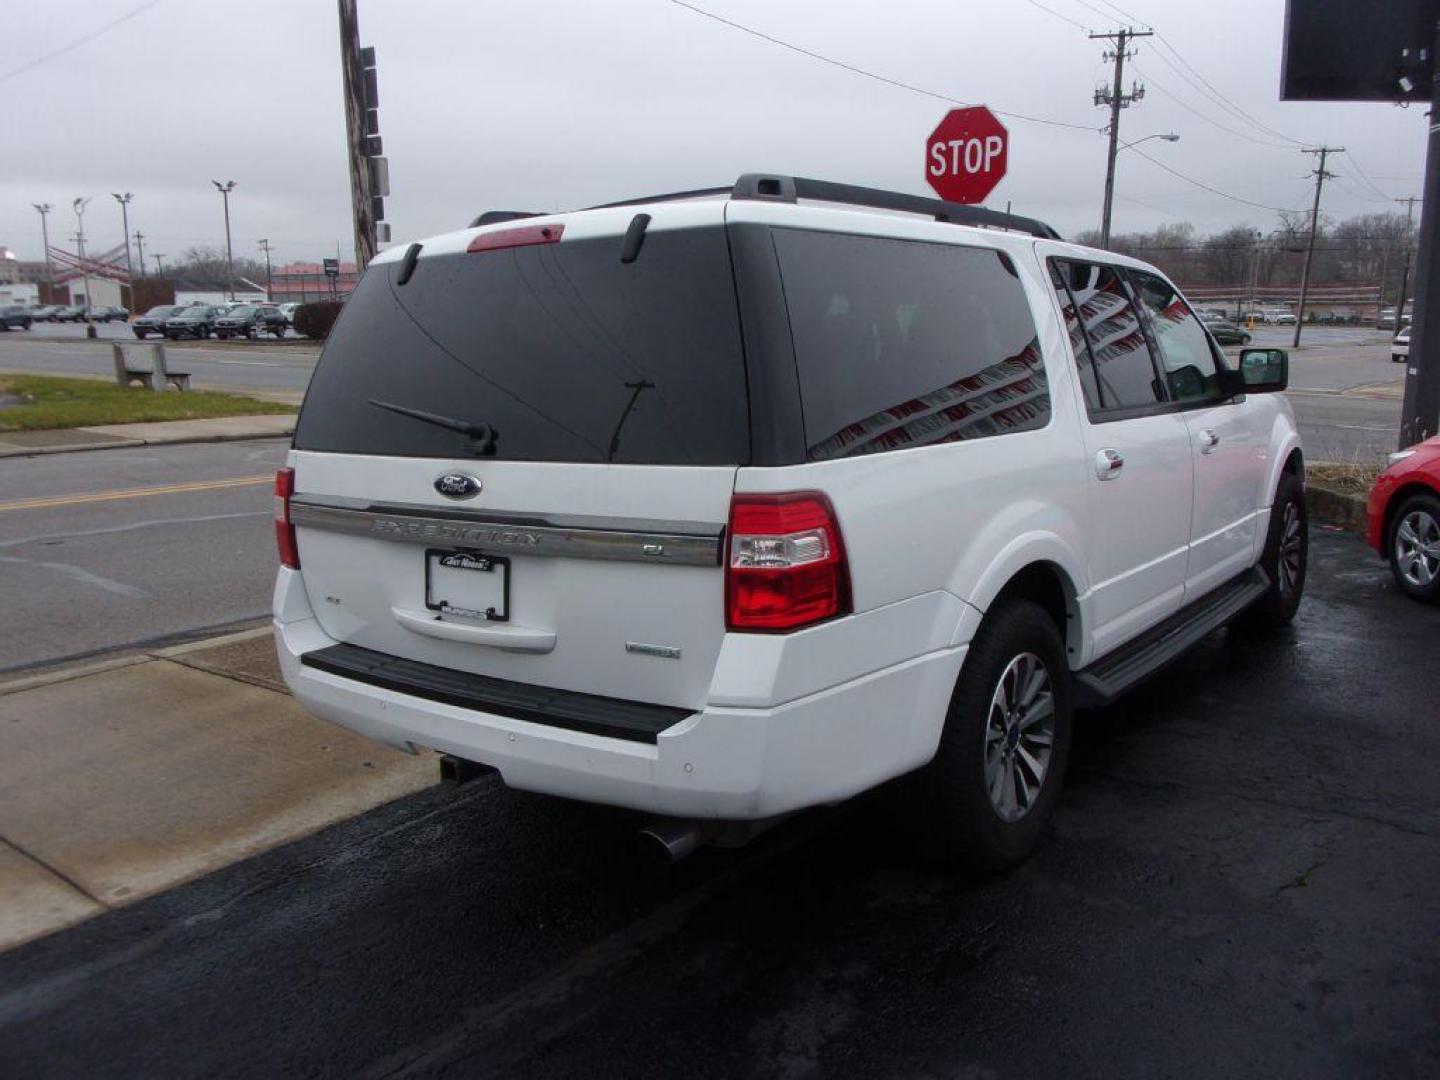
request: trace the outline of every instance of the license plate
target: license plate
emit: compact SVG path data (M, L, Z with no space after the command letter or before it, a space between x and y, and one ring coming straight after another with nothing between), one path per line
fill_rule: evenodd
M440 613L487 621L508 621L509 576L509 559L461 551L426 550L426 607Z

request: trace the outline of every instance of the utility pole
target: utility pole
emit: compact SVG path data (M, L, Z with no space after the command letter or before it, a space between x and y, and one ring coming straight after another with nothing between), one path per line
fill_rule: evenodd
M1428 118L1428 139L1422 208L1417 243L1418 256L1415 277L1416 304L1412 326L1410 354L1407 363L1399 448L1406 448L1435 434L1440 427L1440 323L1440 266L1436 266L1435 249L1440 242L1440 62L1434 62L1432 76L1432 103ZM1435 46L1440 49L1440 20L1436 20Z
M267 301L272 300L272 283L271 252L270 243L267 238L262 238L257 242L264 253L266 269L266 297Z
M47 215L53 208L52 204L44 203L31 204L40 214L42 225L42 242L44 246L47 286L53 290L54 284L54 278L50 247L48 240L48 224Z
M1327 172L1325 166L1328 154L1345 152L1343 147L1333 147L1323 146L1315 149L1305 149L1301 152L1319 155L1318 167L1314 171L1316 182L1311 225L1305 259L1303 264L1301 284L1295 332L1292 344L1293 349L1299 347L1305 318L1309 276L1318 228L1318 217L1323 181L1336 175Z
M133 193L112 193L112 197L121 205L122 213L122 234L125 244L125 252L127 272L127 287L130 291L130 307L134 307L133 284L134 271L131 260L130 241L128 226L128 206L133 197Z
M1254 234L1252 270L1249 294L1249 310L1254 311L1257 303L1258 277L1261 249L1263 234L1256 230ZM1240 325L1238 319L1236 325Z
M223 185L218 181L211 182L221 194L224 202L224 210L226 237L227 280L230 301L235 301L233 260L230 219L228 204L229 195L234 189L236 185L235 181L229 180Z
M137 230L134 234L137 247L137 258L140 268L140 275L143 279L146 275L143 242L144 238L143 233Z
M1407 235L1405 241L1402 269L1396 315L1395 328L1397 333L1403 324L1407 298L1408 282L1413 245L1408 231L1413 224L1413 215L1415 203L1423 201L1419 196L1394 199L1395 202L1407 204Z
M1144 87L1135 83L1128 94L1122 92L1124 61L1134 52L1127 52L1127 43L1135 38L1153 36L1153 31L1140 31L1127 28L1109 33L1090 33L1090 39L1115 40L1116 48L1103 54L1105 59L1114 61L1113 87L1096 89L1093 104L1108 106L1110 111L1108 157L1101 230L1101 247L1108 247L1110 241L1116 160L1119 147L1119 126L1120 110L1144 98Z
M347 136L347 149L353 212L355 254L358 271L363 272L376 253L376 234L369 165L367 159L368 114L364 91L365 69L362 63L359 39L357 0L338 0L338 6L344 106Z
M151 257L155 260L157 268L157 278L163 279L164 275L163 268L163 260L166 256L162 253L152 253Z

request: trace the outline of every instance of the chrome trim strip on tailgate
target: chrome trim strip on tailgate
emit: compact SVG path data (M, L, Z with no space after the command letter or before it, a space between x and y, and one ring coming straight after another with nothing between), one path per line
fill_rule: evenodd
M291 521L296 526L424 545L442 544L525 553L536 556L582 558L700 566L719 566L723 526L683 522L695 531L675 532L673 522L647 522L630 519L587 518L585 526L532 523L537 519L497 512L466 514L447 509L404 505L362 504L357 500L293 496L290 505Z

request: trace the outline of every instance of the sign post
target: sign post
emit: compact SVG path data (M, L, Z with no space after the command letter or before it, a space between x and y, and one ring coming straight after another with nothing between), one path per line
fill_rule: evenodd
M926 180L941 198L955 203L973 204L982 202L1005 175L1008 162L1008 132L987 107L975 106L949 111L926 141L925 162Z

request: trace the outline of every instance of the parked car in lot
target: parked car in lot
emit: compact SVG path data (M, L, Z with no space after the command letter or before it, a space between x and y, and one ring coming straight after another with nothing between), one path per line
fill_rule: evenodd
M31 309L17 305L0 308L0 330L6 330L15 329L26 330L30 329L33 319Z
M85 321L88 313L86 305L80 304L63 307L54 315L54 321L61 322L78 322Z
M1395 335L1392 341L1391 352L1392 362L1407 362L1410 352L1411 325L1407 320Z
M1409 596L1432 603L1440 603L1440 435L1390 456L1390 464L1376 480L1367 501L1367 541L1389 564L1398 587Z
M507 785L657 813L676 846L852 795L904 775L911 835L932 857L994 870L1026 856L1056 805L1070 747L1073 709L1110 702L1214 629L1240 617L1267 627L1290 622L1303 596L1308 548L1303 463L1283 350L1249 349L1232 365L1160 270L1124 255L1063 243L1041 222L915 197L788 177L743 176L726 198L654 200L483 226L383 252L370 265L327 339L276 486L277 580L274 619L282 673L299 701L323 718L402 748L426 747L497 768Z
M91 322L100 323L105 323L128 320L130 316L128 309L118 306L98 306L90 310L89 317Z
M184 309L178 305L160 305L155 306L133 319L130 324L135 337L143 340L149 335L164 336L165 324L168 319Z
M167 339L178 340L188 337L198 339L208 338L213 330L216 314L214 308L208 305L189 305L176 312L166 320L164 332Z
M1290 312L1278 312L1275 316L1273 322L1278 325L1295 325L1297 321L1296 315Z
M1230 322L1220 321L1212 321L1205 324L1207 328L1218 343L1222 345L1248 345L1253 338L1250 333Z
M215 319L214 328L216 337L223 339L240 336L254 340L262 334L270 334L277 338L284 337L287 327L284 317L276 307L260 305L237 305Z
M37 322L46 322L53 321L56 315L61 309L60 305L43 305L32 309L31 313L32 321Z

